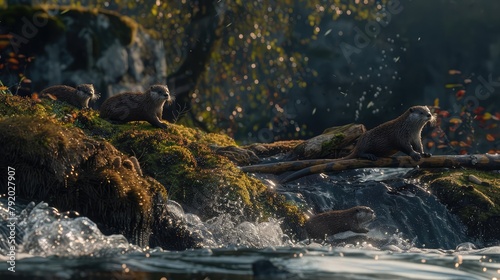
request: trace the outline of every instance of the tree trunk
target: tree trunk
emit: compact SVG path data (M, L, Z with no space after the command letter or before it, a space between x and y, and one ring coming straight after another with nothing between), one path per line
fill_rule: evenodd
M177 120L182 112L188 112L193 122L197 124L201 129L207 130L206 125L200 122L195 118L195 114L191 110L191 98L190 94L195 90L198 81L205 70L217 41L221 39L223 25L225 14L221 9L217 9L218 5L223 5L214 0L198 1L197 6L193 8L191 23L186 32L190 38L188 40L188 47L189 51L183 63L178 70L167 77L167 84L172 93L175 97L175 102L170 106L164 108L163 115L163 119L173 122Z

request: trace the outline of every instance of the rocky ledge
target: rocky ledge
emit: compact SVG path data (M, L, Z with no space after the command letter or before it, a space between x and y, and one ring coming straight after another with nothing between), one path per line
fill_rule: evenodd
M247 175L226 157L215 152L213 146L236 146L232 139L224 135L209 133L175 124L169 124L167 129L153 128L150 124L139 122L122 125L113 125L99 118L97 111L90 109L80 110L56 101L48 100L38 100L1 93L0 98L0 141L3 146L0 152L0 166L13 166L16 170L16 196L29 201L46 202L62 211L76 211L96 222L103 233L110 234L118 233L124 235L133 243L143 246L159 246L166 249L177 249L194 248L200 246L198 236L187 231L184 224L171 216L165 203L168 199L178 201L188 212L197 214L203 221L226 212L243 221L264 220L270 218L284 218L283 227L292 233L297 232L306 218L296 206L258 180ZM0 183L0 193L6 193L5 181Z

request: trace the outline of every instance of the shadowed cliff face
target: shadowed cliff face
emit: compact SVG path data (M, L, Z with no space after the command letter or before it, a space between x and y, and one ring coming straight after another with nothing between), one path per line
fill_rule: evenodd
M11 41L9 51L35 57L33 63L29 64L26 71L33 83L32 90L38 91L50 85L60 84L75 85L85 83L93 83L97 91L103 94L101 102L107 97L125 90L141 90L152 84L165 83L167 70L165 58L165 52L162 41L153 38L153 34L147 31L130 18L111 12L72 8L67 10L63 8L51 8L44 10L27 6L13 6L6 10L0 11L2 19L2 33L10 33L16 35ZM1 76L1 80L8 85L17 84L19 77L7 74ZM23 19L24 25L14 19Z

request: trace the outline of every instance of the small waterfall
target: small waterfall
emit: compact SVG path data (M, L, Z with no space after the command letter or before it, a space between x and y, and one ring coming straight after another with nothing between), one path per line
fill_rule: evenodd
M294 183L278 186L271 183L278 178L268 175L259 177L265 184L272 184L275 189L313 214L329 210L345 209L360 205L368 206L375 211L377 218L368 225L369 232L365 234L342 233L326 239L335 245L360 248L367 247L397 251L418 248L453 249L461 244L478 243L466 236L464 227L458 219L447 211L446 207L417 182L412 182L402 177L407 170L389 169L368 169L367 170L344 172L329 176L323 174L304 178ZM144 249L131 244L121 235L104 236L94 222L73 212L62 213L45 203L16 203L17 216L15 232L15 241L18 252L41 256L97 256L116 253L143 251ZM195 232L202 240L202 246L206 248L230 248L237 247L258 248L292 246L310 246L304 241L292 241L282 230L281 220L271 219L264 221L249 221L243 217L221 213L217 216L205 221L193 214L185 212L179 203L168 200L167 207L173 218L183 222L190 231ZM0 197L0 253L5 254L9 251L9 216L6 199Z
M95 256L114 255L126 252L140 251L139 247L130 244L124 236L120 235L113 235L107 236L103 235L94 222L85 217L78 217L77 213L71 212L61 213L56 209L43 202L36 204L32 202L23 205L18 202L15 210L18 214L15 221L15 231L9 225L9 212L6 199L1 198L0 201L0 253L6 255L9 250L10 246L16 246L16 253L24 253L37 256L57 256L64 257ZM15 235L15 245L9 239L10 235Z
M15 244L17 253L23 253L34 256L57 256L62 257L97 256L117 255L129 252L140 252L145 250L131 243L122 235L113 235L107 236L101 233L96 224L86 217L81 217L76 213L67 212L63 213L43 202L37 204L31 202L25 204L17 203L16 209L17 217L15 225ZM274 219L264 222L241 222L241 217L234 217L228 214L222 214L204 222L196 215L184 212L181 206L175 201L168 201L167 206L172 216L184 222L189 230L198 234L203 239L202 243L205 248L216 248L239 247L259 248L292 245L291 241L282 231L280 221ZM11 232L9 226L7 200L2 198L0 202L0 254L7 255L10 246L9 239Z
M386 239L387 243L391 243L390 238L395 234L409 240L413 246L420 247L449 249L454 248L459 244L469 240L465 233L465 228L456 216L452 215L434 196L426 191L426 187L402 178L407 169L368 169L359 171L344 172L337 175L316 175L282 186L278 190L301 205L315 213L331 210L347 209L359 205L368 206L374 210L378 217L367 227L371 231L366 235L373 240ZM378 245L384 245L382 241Z

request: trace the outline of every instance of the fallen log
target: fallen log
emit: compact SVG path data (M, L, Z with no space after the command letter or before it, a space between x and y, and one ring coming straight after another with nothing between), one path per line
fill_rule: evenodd
M366 128L361 124L349 124L342 126L334 127L326 129L323 133L319 135L307 140L302 143L297 145L294 149L287 154L286 158L287 160L306 159L316 159L339 158L348 155L352 149L354 141L359 138L362 134L366 132Z
M281 180L280 183L286 183L308 175L327 172L332 172L350 169L373 167L402 167L411 168L419 166L420 168L464 167L487 170L491 170L500 169L500 155L480 154L473 155L451 155L433 156L429 158L423 158L418 162L413 161L410 156L403 156L387 158L379 158L378 160L374 161L363 159L334 160L330 162L325 163L304 168L299 171L293 173Z
M408 156L402 156L386 158L380 158L374 161L362 159L331 160L329 162L304 168L289 175L280 181L280 183L286 183L300 178L305 176L319 173L340 171L350 169L373 167L400 167L413 168L418 166L422 168L450 168L463 167L487 170L500 170L500 154L474 154L472 155L444 155L434 156L427 158L422 158L419 162L414 161Z
M270 163L264 164L258 164L239 167L242 171L250 173L263 173L278 174L289 171L295 171L303 169L307 167L333 162L339 161L339 159L315 159L311 160L307 160L289 161Z

